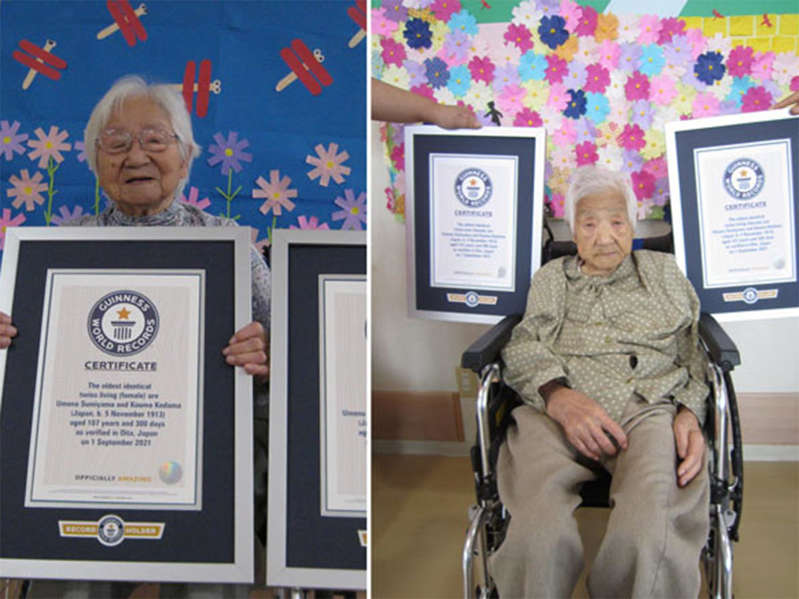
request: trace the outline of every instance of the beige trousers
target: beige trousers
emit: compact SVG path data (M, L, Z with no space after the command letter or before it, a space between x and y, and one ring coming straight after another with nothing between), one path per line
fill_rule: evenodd
M653 405L631 398L620 423L628 437L628 449L603 464L613 475L610 491L611 515L587 583L591 598L697 598L700 586L699 557L709 529L709 488L706 468L683 489L676 485L677 458L672 425L676 409L669 403ZM506 538L492 559L492 569L501 599L522 597L569 598L584 566L582 545L574 513L581 501L578 491L580 484L593 478L597 463L582 458L566 439L559 424L526 404L513 410L516 423L509 428L507 442L501 447L497 468L500 497L512 516Z

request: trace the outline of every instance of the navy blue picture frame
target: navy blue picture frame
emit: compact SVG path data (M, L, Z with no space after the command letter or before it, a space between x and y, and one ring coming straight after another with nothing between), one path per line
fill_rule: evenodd
M508 314L524 312L530 279L541 263L541 233L543 225L544 168L546 146L544 129L503 127L450 131L427 125L405 128L406 168L406 224L408 248L408 308L410 316L449 321L495 323ZM430 197L430 158L433 153L484 156L498 155L517 157L519 166L516 183L516 249L513 291L480 291L467 287L433 287L430 282L431 249L430 244L430 216L436 198Z
M709 288L705 286L702 259L700 216L698 212L695 151L713 147L788 139L790 143L791 182L793 189L793 222L783 223L799 234L799 117L790 115L787 110L780 110L667 123L666 137L676 261L693 285L701 302L702 310L712 313L721 320L744 320L799 315L799 275L792 282L730 285ZM796 252L792 258L797 265Z

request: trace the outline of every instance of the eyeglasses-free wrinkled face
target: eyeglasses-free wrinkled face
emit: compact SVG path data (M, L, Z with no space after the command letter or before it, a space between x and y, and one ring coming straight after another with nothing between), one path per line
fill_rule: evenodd
M620 193L613 190L586 195L578 201L575 216L574 240L577 245L578 254L583 261L582 270L585 274L605 276L611 274L631 251L634 232L633 227L629 220L625 199Z
M179 141L173 131L168 115L161 107L146 96L137 96L127 100L109 119L98 142L97 167L100 186L121 211L133 217L160 213L172 203L179 182L187 176L187 161L181 154Z

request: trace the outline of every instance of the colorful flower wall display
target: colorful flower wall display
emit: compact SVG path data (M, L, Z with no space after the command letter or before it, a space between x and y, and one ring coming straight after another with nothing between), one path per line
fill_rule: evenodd
M146 12L137 16L145 35L124 35L105 2L0 2L0 69L3 83L0 93L0 251L4 244L7 226L58 226L79 216L104 210L108 202L86 163L83 133L92 108L117 78L137 73L151 82L171 84L183 95L191 115L195 139L203 150L192 166L190 179L178 200L251 227L253 243L261 249L268 248L274 228L327 229L364 229L366 225L366 74L363 64L368 42L355 35L361 30L348 14L348 4L333 0L296 3L292 1L257 2L230 0L222 3L167 1L148 3ZM297 78L280 54L297 39L319 60L331 80L313 90ZM47 51L53 58L32 69L25 57ZM207 70L210 80L204 89L201 80Z
M571 171L579 165L594 164L629 172L639 204L639 218L663 218L669 197L665 150L664 126L668 121L763 110L799 87L799 41L788 51L756 50L720 33L708 37L700 28L686 26L686 19L641 15L599 14L592 6L582 6L570 0L527 0L513 4L510 23L482 23L458 0L392 0L372 9L372 75L386 82L449 105L464 104L470 107L484 126L546 127L547 131L546 203L553 217L560 217ZM386 189L387 208L402 221L405 199L403 126L388 123L381 130L392 185ZM773 26L764 14L761 26ZM490 10L491 2L477 8L473 10Z

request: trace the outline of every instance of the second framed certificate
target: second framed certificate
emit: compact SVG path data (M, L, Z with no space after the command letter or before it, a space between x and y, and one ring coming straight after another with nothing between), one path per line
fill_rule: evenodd
M415 126L405 128L407 192L406 214L408 247L409 311L410 315L443 320L494 323L505 315L524 311L529 280L540 262L541 204L532 198L543 195L545 132L540 128L496 128L462 131L447 131L434 126Z

